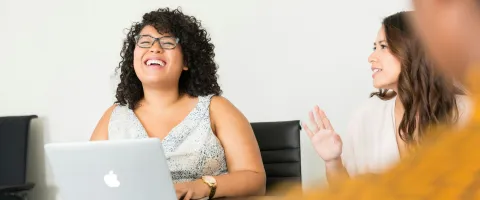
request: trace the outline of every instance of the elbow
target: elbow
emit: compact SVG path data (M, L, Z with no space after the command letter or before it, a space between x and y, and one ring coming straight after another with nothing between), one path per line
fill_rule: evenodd
M243 181L243 186L241 190L243 191L241 195L254 196L264 196L266 193L266 173L264 172L252 171L246 171L241 175L242 177Z
M254 191L252 195L257 196L264 196L266 193L266 173L264 172L256 172L256 182L259 183Z
M253 196L265 196L266 194L266 186L265 185L263 186L255 193L254 194Z

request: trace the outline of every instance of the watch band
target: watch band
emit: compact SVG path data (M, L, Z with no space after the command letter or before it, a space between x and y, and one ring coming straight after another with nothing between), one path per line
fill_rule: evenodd
M213 199L214 196L216 191L216 186L210 186L211 191L210 192L208 200L209 198L209 200Z

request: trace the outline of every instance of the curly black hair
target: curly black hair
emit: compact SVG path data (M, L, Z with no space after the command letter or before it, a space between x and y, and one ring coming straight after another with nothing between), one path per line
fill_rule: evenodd
M134 23L130 29L125 40L120 54L122 59L115 71L121 70L120 79L116 92L116 99L115 103L122 105L126 105L133 110L144 96L143 87L133 68L134 52L136 44L135 38L145 26L153 26L160 34L170 34L178 38L181 46L185 65L189 70L182 72L179 81L179 94L187 94L194 97L209 95L220 95L222 92L217 80L218 79L217 72L218 67L214 60L214 47L206 30L202 27L201 22L194 17L183 14L180 8L172 10L168 8L163 8L144 14L141 22Z

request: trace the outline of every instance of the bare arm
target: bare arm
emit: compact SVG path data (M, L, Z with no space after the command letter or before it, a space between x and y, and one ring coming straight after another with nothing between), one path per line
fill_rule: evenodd
M332 185L334 184L338 184L350 178L348 173L342 162L341 158L330 161L326 162L325 161L326 174L328 183Z
M99 121L91 136L90 141L103 140L108 140L108 126L109 122L112 112L116 105L113 105L107 109Z
M210 108L211 118L216 134L224 148L227 162L228 174L215 177L217 181L217 189L215 197L264 195L265 191L266 177L259 148L257 142L250 124L243 114L226 99L222 97L214 96L212 100Z

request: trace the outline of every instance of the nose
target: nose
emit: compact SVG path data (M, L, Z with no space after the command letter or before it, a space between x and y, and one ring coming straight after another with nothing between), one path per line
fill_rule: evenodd
M368 58L368 62L371 63L379 61L378 60L378 58L376 54L376 51L373 51Z
M163 48L161 46L159 41L157 40L155 40L150 48L150 52L153 53L159 53L163 52Z

